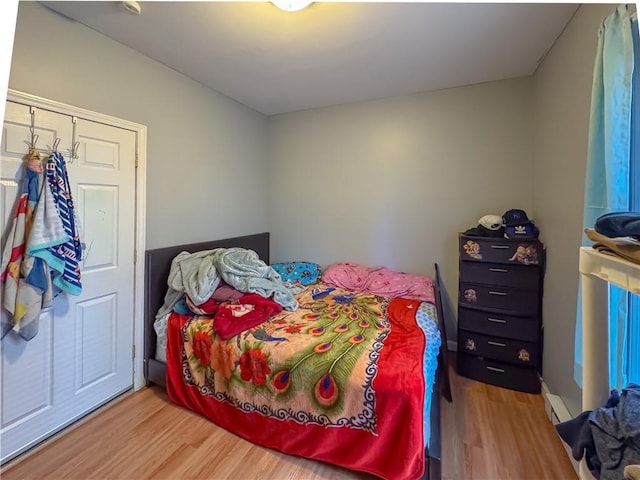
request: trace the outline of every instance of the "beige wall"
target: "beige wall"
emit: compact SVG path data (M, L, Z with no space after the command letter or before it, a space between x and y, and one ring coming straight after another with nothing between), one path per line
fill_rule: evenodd
M533 202L547 248L548 258L544 298L545 347L544 354L544 380L552 392L561 396L572 414L576 416L581 410L581 391L573 379L575 322L578 282L578 250L581 242L584 189L592 79L599 24L615 9L615 5L590 5L581 5L575 16L543 63L534 77L533 90L534 105L533 116L535 128L534 155Z
M157 247L254 233L268 230L266 200L266 117L78 23L57 15L36 2L20 2L9 84L10 88L143 124L148 127L147 209L147 249Z
M591 78L598 26L614 5L583 5L533 77L294 113L267 118L75 22L62 18L35 2L20 3L9 87L148 125L147 248L271 230L273 260L311 260L324 264L346 260L382 265L413 273L433 273L433 262L439 262L453 304L457 296L457 232L474 225L481 215L522 207L536 219L548 250L544 311L545 325L544 377L552 391L562 396L573 414L580 410L580 391L573 381L573 339L577 285L577 251L580 239ZM449 339L455 339L455 325L448 325Z
M532 211L530 95L530 79L515 79L441 91L306 111L269 117L269 182L270 227L273 237L273 260L312 260L324 265L337 261L352 261L370 265L381 265L416 274L433 274L433 262L439 262L450 295L455 303L457 296L457 233L475 225L482 215L492 213L501 214L509 208L521 208ZM455 325L450 325L449 339L455 339Z
M533 77L275 116L269 119L270 205L270 228L274 238L274 258L278 260L309 259L323 264L343 260L382 265L415 273L431 273L433 261L441 264L447 288L454 304L457 296L457 266L456 233L474 224L483 213L501 213L510 208L525 208L537 222L548 252L544 305L545 340L544 379L552 392L561 396L574 416L581 411L581 391L573 379L574 337L578 273L578 248L580 244L592 72L599 24L614 9L613 5L582 5ZM449 338L454 339L455 325L449 325Z

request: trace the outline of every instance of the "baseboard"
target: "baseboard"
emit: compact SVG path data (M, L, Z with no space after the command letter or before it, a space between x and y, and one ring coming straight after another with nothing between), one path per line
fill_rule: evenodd
M551 393L546 384L542 381L542 393L545 403L545 409L548 417L553 425L570 420L573 418L563 401L562 398ZM573 457L570 447L561 439L561 442L569 459L570 460L579 479L580 478L579 467L579 463Z

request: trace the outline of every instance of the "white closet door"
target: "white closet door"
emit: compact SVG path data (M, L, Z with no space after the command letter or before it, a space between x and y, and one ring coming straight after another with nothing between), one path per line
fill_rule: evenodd
M65 156L72 192L86 247L81 265L83 290L80 296L61 294L56 297L51 308L43 310L37 336L28 343L11 332L1 341L0 386L0 452L3 461L32 446L114 397L133 386L133 320L135 196L135 132L80 119L76 123L76 140L80 142L79 157L72 161L68 153L72 139L72 117L37 109L35 119L39 148L52 145L56 136L62 139L58 149ZM7 101L2 140L0 214L3 246L23 174L23 161L31 118L28 107Z

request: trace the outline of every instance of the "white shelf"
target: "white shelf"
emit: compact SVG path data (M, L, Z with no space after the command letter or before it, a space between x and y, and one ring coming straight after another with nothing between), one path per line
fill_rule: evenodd
M635 294L640 294L640 264L633 263L620 257L600 253L594 249L589 247L582 247L580 250L580 259L579 268L581 274L586 275L593 276L605 281L616 285Z
M583 377L582 396L582 411L595 409L604 405L609 395L608 360L609 335L608 320L608 284L616 285L635 294L640 294L640 265L615 256L600 253L590 247L580 248L579 268L582 282ZM580 466L580 476L582 480L593 479L583 460Z

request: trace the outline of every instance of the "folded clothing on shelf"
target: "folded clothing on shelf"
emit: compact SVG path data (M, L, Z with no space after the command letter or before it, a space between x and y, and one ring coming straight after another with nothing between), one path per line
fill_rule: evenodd
M584 232L589 239L596 242L592 247L603 253L607 253L619 256L634 263L640 263L640 241L634 239L629 237L609 237L599 233L592 229L585 229Z

